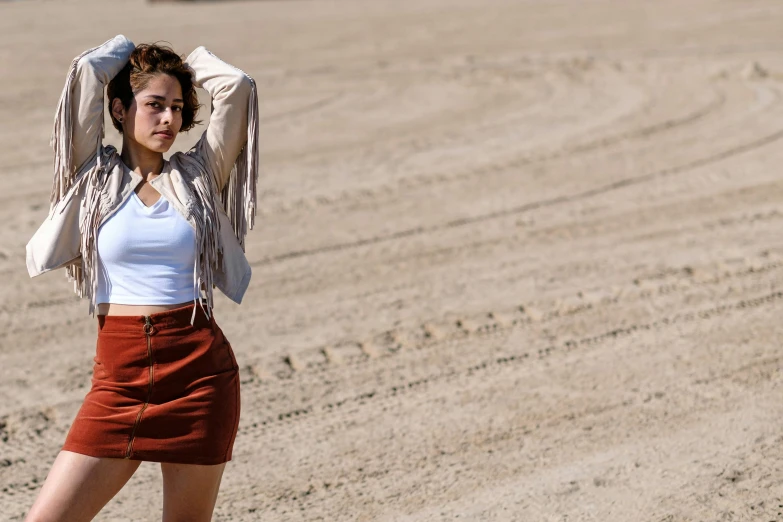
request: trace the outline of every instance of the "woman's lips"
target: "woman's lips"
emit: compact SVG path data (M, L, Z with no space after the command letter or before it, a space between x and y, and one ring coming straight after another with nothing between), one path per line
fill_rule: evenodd
M173 137L173 133L165 131L161 132L159 132L153 133L157 136L164 137L162 138L168 139L172 139Z

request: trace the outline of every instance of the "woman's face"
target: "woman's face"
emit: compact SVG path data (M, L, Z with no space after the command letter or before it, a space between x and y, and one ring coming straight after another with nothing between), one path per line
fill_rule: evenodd
M174 77L164 73L160 73L151 78L145 88L135 93L129 108L125 111L118 98L114 101L121 111L124 138L132 145L137 144L151 151L162 153L167 152L172 145L182 125L182 111L184 104L181 86L178 80ZM113 112L118 116L114 105Z

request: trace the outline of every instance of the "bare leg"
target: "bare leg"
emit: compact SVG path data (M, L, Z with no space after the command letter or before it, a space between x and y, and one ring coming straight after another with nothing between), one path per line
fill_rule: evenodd
M116 494L130 478L140 465L140 461L120 459L98 458L62 450L56 458L39 494L25 520L27 522L89 522Z
M163 522L207 522L211 521L225 464L213 465L200 465L161 463L164 499L163 506Z

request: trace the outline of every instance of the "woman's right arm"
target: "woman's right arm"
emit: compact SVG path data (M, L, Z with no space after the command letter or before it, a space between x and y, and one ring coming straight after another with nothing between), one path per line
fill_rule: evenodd
M52 139L52 144L55 154L55 165L54 182L51 197L52 205L60 200L66 193L85 164L94 159L102 144L104 115L104 89L111 79L118 74L127 63L135 45L123 35L119 35L99 46L89 50L74 59L68 74L56 113Z

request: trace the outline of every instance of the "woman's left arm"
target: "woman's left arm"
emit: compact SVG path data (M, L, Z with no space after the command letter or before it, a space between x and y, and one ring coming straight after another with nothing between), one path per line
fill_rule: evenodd
M241 70L221 60L202 46L194 50L186 59L186 63L193 71L194 85L205 89L212 98L212 110L206 130L190 153L200 157L215 182L226 212L241 243L248 228L252 228L256 204L256 188L258 177L258 102L255 81Z

